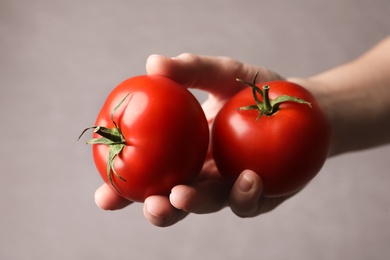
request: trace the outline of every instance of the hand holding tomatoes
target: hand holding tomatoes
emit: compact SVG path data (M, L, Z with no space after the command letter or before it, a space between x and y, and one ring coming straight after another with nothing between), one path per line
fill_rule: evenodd
M369 51L354 61L309 78L291 78L290 82L297 82L312 91L326 109L327 117L331 121L333 131L331 155L359 149L374 147L380 144L388 143L388 106L383 106L388 98L388 73L383 69L388 62L383 53L388 53L390 40L386 39ZM144 214L149 221L158 226L166 226L174 224L182 219L189 213L209 213L217 211L228 205L238 215L244 217L255 216L271 210L295 193L284 196L274 197L267 197L262 193L268 193L272 196L271 181L264 179L268 184L264 183L260 176L267 173L244 170L239 176L232 186L219 174L213 158L209 153L199 178L191 185L177 185L171 191L169 197L156 195L150 196L144 202ZM232 83L236 77L246 80L258 70L260 80L256 84L267 81L284 80L279 75L263 68L241 63L228 58L218 57L209 57L186 54L172 59L160 56L151 56L147 63L147 70L149 75L162 75L180 82L183 86L199 88L210 93L209 98L203 105L209 124L212 125L214 117L225 103L243 87L236 82ZM105 183L95 193L96 204L105 209L118 209L128 205L129 201L119 195ZM346 130L351 123L360 131L352 136ZM256 112L257 103L242 105L254 111L238 111L241 112ZM376 115L370 120L361 120L361 114L369 114ZM292 104L281 104L286 106L287 117L291 117ZM272 115L273 109L267 109L265 115L272 117L280 112ZM299 104L300 109L308 109L307 105ZM317 161L313 169L318 168L321 163ZM311 104L311 97L304 94ZM270 94L271 99L278 99ZM280 120L279 115L273 119ZM322 149L313 149L317 152ZM278 130L274 128L271 132Z
M201 173L197 181L191 185L178 185L173 188L169 197L161 196L151 196L146 199L144 205L144 213L146 218L156 226L168 226L174 224L182 219L189 213L209 213L218 211L228 205L238 216L254 216L269 211L286 198L266 199L261 198L262 184L260 177L251 171L241 175L248 178L239 178L233 187L220 174L216 168L210 150ZM260 71L259 77L263 80L279 80L283 79L277 74L264 68L241 63L229 58L220 57L216 58L189 54L184 54L172 59L162 56L152 55L147 62L147 70L149 75L161 75L173 79L185 87L201 89L210 93L208 100L202 105L210 125L212 125L215 116L228 99L245 87L242 83L236 81L237 76L250 81L256 72ZM101 208L110 210L122 208L131 203L118 195L104 183L95 193L95 201ZM248 181L250 190L242 191L240 183L247 187Z
M234 213L242 217L252 217L272 210L292 195L272 198L262 196L264 186L261 177L251 170L244 170L232 185L226 178L222 177L216 167L210 149L200 175L192 185L177 185L171 191L169 197L156 195L146 198L144 205L144 216L153 224L159 226L167 226L175 224L191 212L200 214L216 212L229 205ZM173 79L184 87L200 89L209 92L209 97L202 106L210 126L213 124L215 116L229 99L246 87L241 82L237 82L236 77L251 81L256 72L260 71L257 84L262 81L283 80L279 75L262 67L258 67L244 64L229 58L200 56L189 54L183 54L175 58L153 55L147 61L147 70L149 75L160 75ZM101 208L110 210L123 208L130 203L104 184L95 192L95 201Z

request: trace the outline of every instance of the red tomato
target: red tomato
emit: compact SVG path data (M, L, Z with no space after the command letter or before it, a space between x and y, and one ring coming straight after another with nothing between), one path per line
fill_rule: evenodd
M329 123L312 94L301 86L285 81L264 82L262 84L270 87L262 91L264 96L269 95L270 102L268 105L274 105L274 111L270 110L261 115L254 97L254 88L248 87L238 93L228 101L215 118L212 130L212 152L217 166L222 175L226 176L233 182L244 169L251 169L260 175L264 184L263 196L274 197L290 194L303 188L321 169L327 157L330 147L331 131ZM259 92L259 84L255 91L259 104L263 106L265 100ZM293 101L286 101L285 96L295 97ZM280 101L281 103L273 104Z
M159 76L138 76L126 80L119 85L111 92L97 117L94 138L88 142L93 144L93 152L94 160L101 177L123 197L132 201L143 202L149 195L168 195L172 187L179 184L188 184L195 180L201 169L207 152L209 139L209 132L207 120L199 103L193 95L186 89L170 79Z

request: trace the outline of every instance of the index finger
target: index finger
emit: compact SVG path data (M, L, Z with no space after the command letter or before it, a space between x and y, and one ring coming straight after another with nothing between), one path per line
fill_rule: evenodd
M257 82L279 79L283 78L277 74L264 68L243 63L227 57L218 57L202 56L186 53L173 58L157 55L152 55L147 59L146 67L148 74L153 74L165 76L172 79L188 88L195 88L206 91L218 99L226 100L245 87L241 82L235 80L238 78L248 81L252 81L256 73L259 72Z

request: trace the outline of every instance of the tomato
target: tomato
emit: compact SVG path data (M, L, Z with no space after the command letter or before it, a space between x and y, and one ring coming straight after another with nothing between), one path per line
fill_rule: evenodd
M311 93L299 85L285 81L273 81L257 85L245 82L251 86L244 89L231 98L218 113L213 124L212 133L212 153L220 173L233 182L244 169L251 169L261 176L264 184L264 197L276 197L291 194L303 188L321 169L328 155L331 139L331 129L327 118Z
M179 184L188 184L194 181L198 175L203 165L209 144L209 129L205 115L198 101L188 90L172 80L161 76L148 76L144 75L134 77L126 80L117 86L109 95L97 117L94 136L88 143L93 144L93 155L96 166L103 180L123 197L132 201L143 202L149 195L168 195L172 187Z

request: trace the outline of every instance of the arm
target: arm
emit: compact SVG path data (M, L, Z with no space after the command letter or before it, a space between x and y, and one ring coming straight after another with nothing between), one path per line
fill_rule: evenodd
M334 134L334 143L332 151L332 155L338 154L350 151L369 148L390 142L390 37L388 37L362 56L348 63L307 79L293 78L289 79L307 88L314 94L325 109L331 122Z

